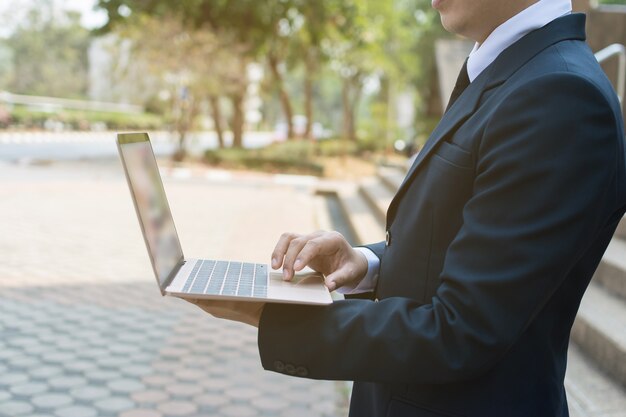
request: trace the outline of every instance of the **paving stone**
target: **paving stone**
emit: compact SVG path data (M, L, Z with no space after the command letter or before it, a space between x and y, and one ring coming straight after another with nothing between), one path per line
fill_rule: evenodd
M169 399L169 394L164 391L156 390L149 390L147 391L141 391L132 393L131 397L135 402L143 404L146 403L155 403L164 402Z
M49 378L60 374L64 371L62 368L55 366L45 365L37 368L28 369L28 373L34 378Z
M142 378L142 381L147 385L160 387L176 383L176 379L172 378L172 377L160 374L155 375L150 375Z
M197 405L188 402L176 401L172 401L159 404L157 410L169 416L187 416L195 413L198 409Z
M253 388L243 388L237 387L235 388L229 388L225 390L225 395L235 399L248 400L260 396L261 392L257 389Z
M167 385L163 388L169 393L175 396L180 396L187 397L192 396L198 394L203 391L202 386L195 384L190 384L178 383L176 384Z
M10 390L14 395L19 396L31 396L35 395L40 394L48 390L48 385L43 383L27 383L25 384L15 385L10 388Z
M55 345L58 349L66 351L70 351L81 350L85 348L85 344L82 342L78 340L70 338L66 338L64 339L55 341Z
M266 380L259 383L258 386L261 391L269 395L273 395L278 394L284 391L287 387L285 381L276 381L276 378L268 378L268 376L273 374L268 374L264 379ZM283 377L283 379L290 379L292 378Z
M66 363L73 360L76 360L76 356L72 353L66 352L54 352L42 355L41 358L44 362L55 364L61 364Z
M174 374L178 380L185 381L196 381L201 380L207 377L211 373L208 371L199 370L193 369L180 369L176 371L175 370Z
M155 358L155 354L148 352L143 351L129 355L129 359L131 360L131 363L143 366L149 366L149 365Z
M168 361L170 362L155 362L151 364L152 368L156 371L167 372L165 373L173 372L181 368L181 365L173 361Z
M33 414L25 414L19 417L54 417L54 415L53 414L45 413L37 413Z
M144 385L138 381L134 379L116 379L118 380L113 380L107 383L107 385L111 390L115 392L126 393L130 393L141 390L145 389Z
M72 376L59 376L52 378L48 379L48 384L52 387L61 390L65 390L76 387L85 385L88 380L82 377Z
M193 403L197 404L201 406L218 407L223 405L229 402L228 398L222 394L203 394L193 397Z
M104 368L121 368L131 364L131 360L128 358L120 356L115 357L114 355L109 357L105 357L97 358L96 361L98 365Z
M201 381L200 380L200 385L201 385L208 390L213 391L222 391L225 389L230 387L236 383L234 381L220 377L221 378L217 378L212 375L211 378Z
M20 416L31 412L35 409L33 406L25 402L17 401L7 401L3 402L0 402L0 416L13 417Z
M23 373L15 373L11 372L0 375L0 386L6 386L19 384L27 382L29 379L28 375Z
M60 417L95 417L98 415L98 411L93 408L85 406L71 406L69 407L61 408L55 411L55 416Z
M35 345L31 346L27 346L22 350L30 355L40 355L44 353L49 351L49 347L45 345Z
M11 348L0 351L0 360L2 361L7 360L13 357L22 355L22 352L18 349L12 349Z
M123 374L132 376L139 377L145 376L150 374L154 371L153 370L150 366L146 365L130 365L132 366L125 367L120 370Z
M110 396L111 392L107 389L102 387L88 386L81 387L75 388L70 391L70 395L75 398L79 400L88 401L92 401L105 398Z
M81 360L77 360L62 365L67 370L77 372L82 372L91 370L97 367L97 365L91 361Z
M278 411L290 406L290 403L279 398L273 397L272 398L268 397L264 397L262 398L255 398L251 400L251 405L260 410L267 411Z
M144 344L149 338L145 335L142 333L125 333L118 336L118 340L125 342L128 342L140 344Z
M121 373L110 370L104 370L98 369L90 371L84 373L85 377L91 380L104 382L121 378Z
M219 416L232 417L243 417L256 416L259 412L253 408L249 406L243 405L229 405L219 408ZM292 415L300 417L298 414L294 414Z
M312 410L311 409L295 407L291 407L284 410L280 415L280 417L291 417L295 416L302 417L320 417L319 413Z
M40 344L39 343L39 341L35 338L21 337L17 337L19 338L13 338L7 341L8 344L12 346L23 347Z
M280 394L282 398L298 403L305 404L309 403L313 404L317 402L317 397L311 395L311 392L307 391L303 391L290 389L284 391Z
M69 396L64 394L42 394L32 398L31 402L38 407L46 409L53 409L69 405L73 403L73 399Z
M186 365L184 366L192 366L198 369L208 369L214 365L215 360L209 356L210 354L205 355L201 356L197 354L187 356L179 360Z
M112 413L125 411L131 409L135 406L134 402L127 398L123 397L109 397L96 401L94 404L97 408L103 411Z
M185 356L191 353L188 348L176 347L167 347L169 348L164 348L159 351L159 355L162 357L177 359Z
M28 369L38 367L43 365L39 360L28 355L21 355L23 356L14 357L8 360L8 362L11 366L15 368Z
M77 356L81 357L97 359L97 358L106 357L110 355L110 353L107 349L101 348L93 348L91 349L86 349L82 351L77 353Z
M115 344L107 346L108 350L114 353L115 354L121 354L128 355L134 353L136 353L141 350L141 347L128 344Z
M311 405L311 408L319 414L324 415L333 416L337 414L337 408L335 404L331 401L326 398L322 401L318 401Z
M164 415L163 414L157 411L148 409L135 409L133 410L129 410L124 412L119 415L119 417L161 417Z

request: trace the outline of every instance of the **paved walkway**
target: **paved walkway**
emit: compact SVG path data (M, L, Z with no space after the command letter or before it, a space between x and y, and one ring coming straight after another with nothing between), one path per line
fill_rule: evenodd
M30 167L0 165L0 301L0 416L110 417L229 416L345 416L346 384L291 378L262 370L259 360L254 329L212 318L181 300L160 296L154 281L129 194L117 163ZM308 231L316 228L314 200L306 184L279 185L263 177L254 181L212 181L208 179L166 180L166 187L185 253L189 256L206 256L266 262L278 236L283 230Z

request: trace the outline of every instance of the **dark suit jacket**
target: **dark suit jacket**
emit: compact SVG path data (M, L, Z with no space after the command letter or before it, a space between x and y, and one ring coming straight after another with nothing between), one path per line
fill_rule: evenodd
M585 42L585 15L569 15L531 33L507 49L472 83L442 119L418 157L386 213L390 241L369 246L382 259L375 300L345 300L326 307L267 305L261 319L258 342L263 366L269 370L319 379L356 380L351 401L351 416L404 416L549 417L569 415L563 382L570 329L585 290L626 208L626 185L622 114L615 93Z

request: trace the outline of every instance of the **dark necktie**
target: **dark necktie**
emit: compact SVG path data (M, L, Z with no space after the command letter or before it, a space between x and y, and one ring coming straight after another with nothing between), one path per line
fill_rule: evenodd
M470 84L470 81L467 70L467 64L468 60L466 59L461 70L459 74L454 88L449 100L448 104L446 108L446 113L450 108L463 92Z

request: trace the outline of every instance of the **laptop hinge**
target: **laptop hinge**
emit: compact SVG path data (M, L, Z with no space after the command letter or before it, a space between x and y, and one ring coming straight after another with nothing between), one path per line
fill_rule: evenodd
M186 262L186 261L183 257L178 263L174 269L172 271L166 280L163 287L161 289L162 293L165 293L165 289L169 287L169 286L176 276L179 271Z

